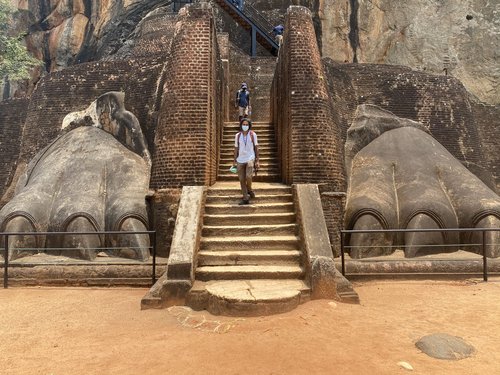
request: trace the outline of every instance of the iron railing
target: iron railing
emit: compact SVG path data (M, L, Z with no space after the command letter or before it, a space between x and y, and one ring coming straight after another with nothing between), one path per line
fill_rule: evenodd
M256 56L256 37L257 33L260 34L274 51L278 51L279 47L275 40L272 30L273 30L272 24L255 9L251 4L245 3L242 7L238 7L233 1L229 0L213 0L220 5L225 4L232 10L233 14L229 13L238 23L238 18L247 24L251 27L251 35L252 45L251 49L252 56Z
M3 252L4 258L4 262L3 266L4 272L3 279L4 288L8 288L9 274L9 255L10 251L9 246L9 237L18 236L32 236L36 237L43 236L49 237L54 236L93 236L108 236L112 235L115 239L119 239L120 236L135 235L149 235L150 241L150 246L145 249L150 251L152 258L152 272L151 277L153 286L156 281L156 259L157 255L156 246L156 231L102 231L100 232L96 231L94 232L0 232L0 240L3 240L4 246ZM63 248L41 247L35 246L37 247L25 248L16 248L17 251L31 251L41 253L55 251L74 251L79 249L74 247L70 248L70 247ZM115 247L111 246L101 246L103 247L87 248L85 250L107 251L120 249L125 246L119 246ZM69 265L69 263L64 263L64 265Z
M444 248L455 247L459 249L475 246L480 246L483 263L483 280L488 281L488 269L486 248L489 246L498 246L498 244L487 244L485 236L487 232L500 232L500 228L451 228L449 229L392 229L370 230L341 230L340 240L341 238L341 271L344 276L346 275L345 254L346 249L363 248L374 247L370 245L351 246L346 244L345 236L347 235L367 233L428 233L437 232L442 233L459 232L463 233L478 232L482 233L481 237L482 239L481 243L450 244L413 245L411 246L428 247L436 248L440 247ZM378 245L375 247L391 248L404 250L406 246L402 245Z

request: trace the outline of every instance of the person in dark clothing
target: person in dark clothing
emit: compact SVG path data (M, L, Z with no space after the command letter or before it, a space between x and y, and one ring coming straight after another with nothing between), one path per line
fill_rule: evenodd
M276 42L277 42L279 47L281 47L283 40L284 26L280 24L280 25L275 26L273 30L273 34L275 35Z
M231 0L232 2L238 9L243 10L243 1L245 0Z
M242 83L240 91L239 89L236 94L235 107L239 109L239 120L241 123L241 120L249 115L250 103L250 93L248 89L248 87L246 83Z

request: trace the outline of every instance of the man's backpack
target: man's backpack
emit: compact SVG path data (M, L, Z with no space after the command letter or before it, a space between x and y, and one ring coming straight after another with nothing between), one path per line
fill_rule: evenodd
M237 104L239 104L240 98L242 93L244 93L246 97L247 102L248 102L248 98L250 93L249 94L249 90L242 91L244 90L239 89L237 93L237 97L236 100Z

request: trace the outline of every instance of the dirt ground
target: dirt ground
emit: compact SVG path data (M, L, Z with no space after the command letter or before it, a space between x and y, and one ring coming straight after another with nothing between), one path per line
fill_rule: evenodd
M140 311L139 305L145 289L12 288L0 291L0 373L5 374L226 374L358 374L500 374L500 278L492 278L487 284L475 279L463 281L375 281L356 283L355 287L362 301L358 306L323 300L309 302L289 313L267 317L238 319L212 316L205 312L192 312L184 308ZM450 361L434 359L419 351L414 344L421 336L439 332L461 337L474 346L477 352L473 357L457 361ZM400 361L409 363L414 371L401 368Z

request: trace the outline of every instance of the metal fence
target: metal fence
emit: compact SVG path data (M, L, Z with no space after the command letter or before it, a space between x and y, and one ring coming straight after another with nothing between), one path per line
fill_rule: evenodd
M143 246L135 248L121 245L119 246L106 245L97 247L86 247L85 250L93 250L97 252L104 252L122 249L125 247L133 249L147 249L152 257L152 270L151 274L152 284L156 283L156 259L157 255L156 246L156 231L103 231L101 232L0 232L0 243L3 243L4 267L4 281L3 279L4 288L8 288L9 274L9 256L11 249L9 249L9 238L20 236L25 237L31 236L36 237L50 237L85 236L98 236L101 238L109 239L111 235L114 240L118 241L126 236L135 235L149 235L150 247ZM32 247L16 247L15 251L31 252L38 253L46 253L61 252L62 255L65 251L72 252L82 249L78 247L56 247L34 246ZM101 241L101 243L106 243L111 241ZM64 263L64 265L71 265L71 263Z
M455 247L459 249L463 249L469 247L481 247L481 252L483 264L483 280L488 281L488 271L487 254L486 250L488 246L500 246L500 244L486 244L486 232L500 232L500 228L453 228L451 229L392 229L370 230L341 230L341 271L344 276L346 275L345 254L346 250L357 248L361 248L378 247L399 249L403 250L407 247L403 245L364 245L354 246L346 245L346 236L349 236L353 234L380 233L394 233L398 234L411 233L457 233L470 233L477 232L481 233L482 242L478 243L439 244L419 245L414 244L411 246L426 247L431 247L435 248L439 247L446 248Z

